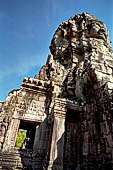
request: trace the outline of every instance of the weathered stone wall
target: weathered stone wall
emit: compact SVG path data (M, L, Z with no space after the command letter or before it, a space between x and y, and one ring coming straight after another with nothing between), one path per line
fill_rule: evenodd
M9 94L9 95L5 104L4 105L4 112L8 114L6 114L4 119L8 119L7 120L3 120L10 125L7 127L6 128L7 132L4 131L5 138L4 145L4 147L5 151L7 147L11 146L11 138L14 139L14 135L16 138L16 132L15 134L16 129L16 125L18 130L18 120L23 120L37 122L42 122L45 118L46 117L45 110L45 102L46 98L44 94L37 93L33 93L33 92L26 90L22 89L18 91L14 91L13 94ZM11 134L13 134L13 137L11 137Z

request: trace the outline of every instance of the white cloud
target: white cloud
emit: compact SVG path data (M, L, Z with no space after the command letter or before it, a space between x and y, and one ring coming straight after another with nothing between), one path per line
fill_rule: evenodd
M46 60L47 56L43 55L45 56L38 57L40 56L34 56L27 58L24 57L23 60L21 57L18 62L19 63L15 63L15 65L9 66L8 64L7 69L3 70L0 70L0 80L5 79L6 76L11 76L12 74L14 75L23 76L30 72L32 69L38 67L36 68L40 67L46 63ZM36 73L37 75L37 72Z
M40 56L42 57L36 56L32 56L34 57L25 58L22 60L21 60L19 65L18 72L19 75L23 75L24 73L24 75L28 73L32 68L42 66L44 63L45 65L46 57L47 56Z

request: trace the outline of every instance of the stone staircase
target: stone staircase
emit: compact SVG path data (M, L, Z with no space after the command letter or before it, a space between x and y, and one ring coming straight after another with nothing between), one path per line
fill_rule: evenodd
M22 169L26 169L26 170L30 168L27 168L32 166L32 160L33 162L32 157L32 152L31 152L27 150L22 150L24 151L20 150L15 150L11 152L0 152L0 165L3 170L9 170Z

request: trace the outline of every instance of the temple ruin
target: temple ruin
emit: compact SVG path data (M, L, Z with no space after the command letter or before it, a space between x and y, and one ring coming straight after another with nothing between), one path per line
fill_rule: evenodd
M14 90L9 93L5 103L0 102L0 169L3 170L113 170L113 88L113 53L108 31L104 23L88 13L81 13L83 14L78 14L66 21L62 22L56 31L51 42L50 49L50 55L48 56L46 64L40 70L39 74L36 74L34 78L26 77L23 80L20 89Z

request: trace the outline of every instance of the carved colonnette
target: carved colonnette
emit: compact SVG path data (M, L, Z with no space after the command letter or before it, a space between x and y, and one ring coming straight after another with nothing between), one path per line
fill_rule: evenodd
M54 166L54 169L57 165L60 169L63 169L63 150L64 140L65 124L66 108L66 99L56 98L54 106L54 109L52 114L53 124L51 131L52 131L51 138L49 145L50 145L49 156L48 154L49 158L47 159L49 159L49 163L48 170L53 168Z

